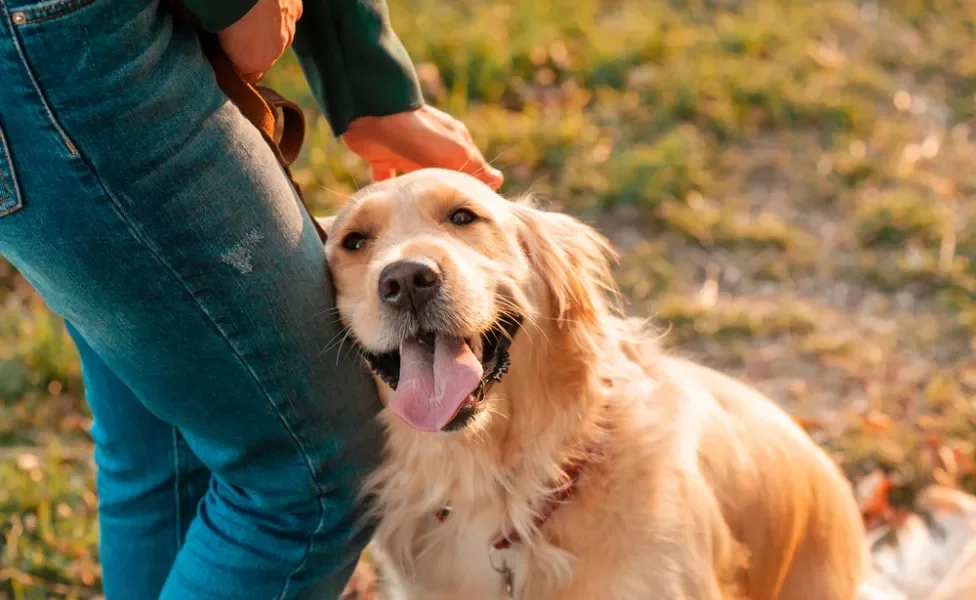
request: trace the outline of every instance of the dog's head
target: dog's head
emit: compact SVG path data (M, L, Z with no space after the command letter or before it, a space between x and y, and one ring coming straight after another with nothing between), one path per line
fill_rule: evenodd
M339 316L359 344L373 372L388 385L392 393L383 394L388 407L416 430L435 432L461 429L483 412L490 387L506 374L513 342L556 345L551 350L568 358L585 346L597 343L594 335L608 309L606 291L613 291L608 265L613 251L595 231L570 217L541 211L526 204L507 201L474 178L451 171L427 169L367 187L351 198L335 217L321 220L327 231L326 251L336 290ZM526 365L510 365L515 372ZM533 329L543 335L528 335Z

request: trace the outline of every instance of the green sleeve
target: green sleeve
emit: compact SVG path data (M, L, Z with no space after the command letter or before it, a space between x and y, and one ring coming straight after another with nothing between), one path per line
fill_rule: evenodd
M413 65L404 47L391 26L385 0L305 0L302 17L297 25L293 48L312 91L336 136L343 134L354 119L364 116L385 116L417 108L423 104L423 98ZM225 28L241 18L253 7L257 0L183 0L183 6L196 16L201 26L208 31L215 32Z
M239 20L256 4L258 0L182 0L182 5L196 17L201 27L210 32L217 32L229 26Z
M384 0L305 0L303 18L298 23L293 48L311 89L336 135L344 133L352 120L363 116L385 116L417 108L424 103L413 65L403 45L392 29Z

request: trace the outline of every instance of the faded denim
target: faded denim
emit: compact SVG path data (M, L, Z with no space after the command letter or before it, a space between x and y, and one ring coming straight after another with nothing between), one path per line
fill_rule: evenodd
M104 586L108 600L334 598L339 594L372 530L361 518L366 505L355 500L363 479L378 459L380 440L375 389L349 351L340 356L333 296L323 251L309 218L260 135L219 90L193 31L177 25L156 0L0 0L0 249L67 323L81 355L87 398L93 412Z

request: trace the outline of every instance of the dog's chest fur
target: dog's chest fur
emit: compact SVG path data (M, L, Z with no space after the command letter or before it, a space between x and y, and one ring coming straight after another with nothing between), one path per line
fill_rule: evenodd
M535 509L547 490L537 482L548 480L559 466L540 459L538 468L518 469L514 472L525 473L524 480L512 479L512 471L500 471L497 456L488 456L481 444L476 452L463 443L445 446L420 443L390 448L390 457L375 475L373 483L382 517L375 538L383 568L389 572L389 587L400 588L400 594L384 589L385 599L415 599L464 598L474 600L508 599L502 569L507 566L512 570L513 597L518 599L527 579L531 579L534 591L544 581L557 582L561 573L568 576L571 559L566 553L552 545L539 533L527 536L529 543L520 543L507 550L492 550L499 536L510 533L516 526L523 532L531 529ZM451 512L442 520L435 515L447 505ZM572 510L568 505L559 511Z
M377 542L387 565L397 570L383 589L383 597L389 600L468 598L475 600L507 599L505 575L494 569L511 568L514 597L517 598L530 565L529 552L521 545L502 551L492 551L492 543L497 534L498 518L491 509L468 511L454 510L449 518L441 522L431 515L417 516L411 545L414 551L410 562L405 564L402 556L398 559L394 557L395 546L404 542L395 534L391 537L377 535Z

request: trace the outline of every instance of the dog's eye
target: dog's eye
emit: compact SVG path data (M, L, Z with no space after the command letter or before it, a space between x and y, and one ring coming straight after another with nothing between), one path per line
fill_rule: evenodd
M478 217L471 211L464 208L462 208L457 210L451 215L450 220L454 225L462 226L470 224L477 220Z
M365 235L357 232L352 232L345 236L342 241L342 246L349 251L354 251L362 249L365 245L367 238Z

